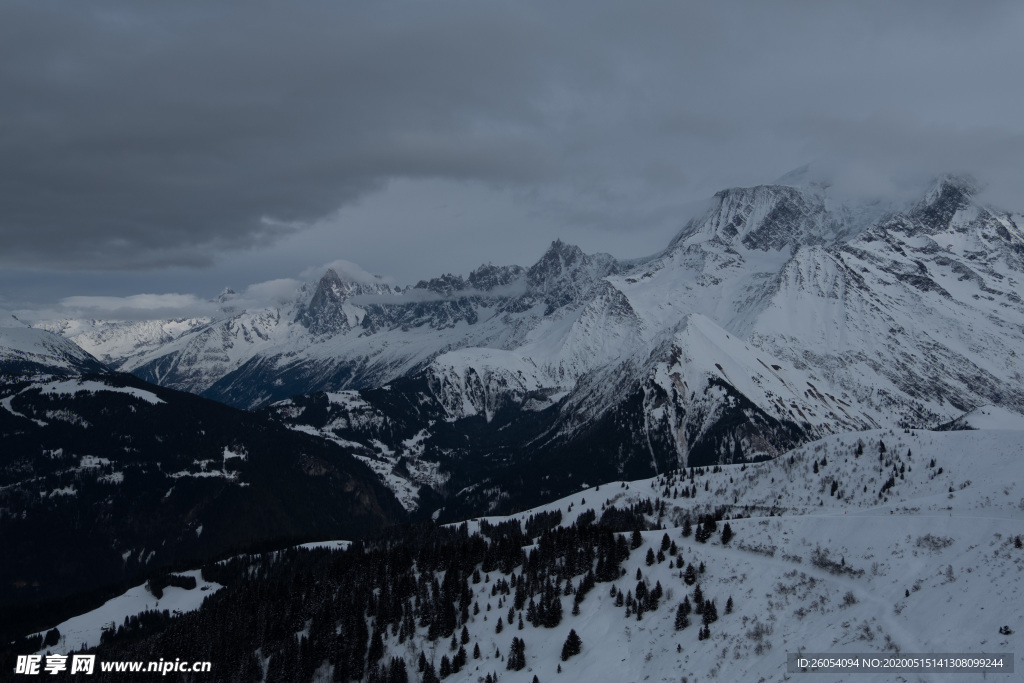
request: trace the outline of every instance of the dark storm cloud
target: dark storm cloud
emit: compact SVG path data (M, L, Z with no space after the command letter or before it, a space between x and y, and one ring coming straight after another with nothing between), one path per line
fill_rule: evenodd
M265 248L398 179L445 179L509 188L547 220L630 237L627 230L682 224L685 203L729 185L763 182L810 160L829 156L857 171L842 176L886 190L892 177L964 170L977 174L1006 205L1024 181L1020 162L1024 97L1016 84L1024 54L1020 3L953 1L826 3L792 0L785 2L664 3L242 2L120 3L3 2L0 13L0 262L46 268L106 269L208 264L224 253ZM463 243L489 236L478 225L461 235ZM434 228L427 216L407 233ZM352 253L345 257L374 262L373 255Z
M435 15L424 7L404 6L378 12L366 7L315 4L296 7L281 4L140 6L27 3L5 6L0 37L3 136L0 140L0 218L7 259L38 258L78 266L93 263L101 267L204 262L218 249L263 244L294 228L294 222L317 218L397 175L469 178L502 182L539 177L545 164L523 132L534 124L522 81L535 78L520 54L510 27L515 19L462 7L456 16Z

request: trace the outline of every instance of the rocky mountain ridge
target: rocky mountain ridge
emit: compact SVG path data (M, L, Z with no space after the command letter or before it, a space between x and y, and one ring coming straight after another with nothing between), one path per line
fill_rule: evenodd
M234 312L205 323L178 323L180 334L167 343L112 347L103 359L145 378L247 408L266 406L294 426L353 444L385 474L432 486L440 494L499 501L513 480L557 493L572 489L571 477L644 476L677 466L763 459L827 434L906 424L933 426L986 403L1024 412L1024 362L1017 352L1024 325L1024 305L1016 291L1024 274L1023 217L978 204L972 180L945 175L915 202L894 208L886 202L840 200L825 183L805 182L723 190L656 256L627 263L556 241L532 267L484 265L465 278L449 274L402 289L379 282L345 282L333 270L298 291L293 304ZM348 396L345 400L290 398L319 392ZM89 333L71 337L87 348L98 341ZM347 419L355 404L372 420ZM148 325L163 335L169 324Z

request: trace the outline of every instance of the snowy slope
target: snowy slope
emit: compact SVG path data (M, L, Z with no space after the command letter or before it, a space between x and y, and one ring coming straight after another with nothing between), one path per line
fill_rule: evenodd
M21 326L0 327L0 369L11 376L28 372L39 373L76 374L80 372L105 372L106 368L86 351L70 341L49 331Z
M1019 413L998 406L986 405L976 408L939 428L945 430L1024 430L1024 417Z
M426 371L431 390L452 418L458 418L481 414L490 422L497 410L509 404L520 407L530 396L540 398L543 391L557 385L554 379L539 369L529 358L515 352L492 349L462 349L443 354L434 359Z
M38 326L66 337L94 356L115 367L119 367L129 357L157 349L170 343L176 339L211 322L211 318L184 318L170 320L108 321L89 319L71 319L42 322Z
M833 436L805 445L769 462L674 471L650 479L606 483L509 517L476 518L465 523L468 534L481 530L484 521L494 525L558 511L563 528L606 509L650 506L646 524L617 581L596 584L571 614L572 590L562 595L563 619L553 628L517 625L525 610L511 610L512 597L497 590L500 581L514 582L524 567L485 572L469 586L472 610L465 620L467 652L481 651L445 681L474 683L494 672L502 682L561 681L784 681L800 674L786 672L787 653L854 654L1013 653L1024 619L1017 605L1024 594L1024 454L1020 429L947 432L874 430ZM411 635L383 632L384 661L402 657L414 681L421 651L434 666L455 654L448 638L429 639L427 626L419 624ZM719 618L708 625L709 638L700 638L701 615L691 612L689 626L676 630L676 609L685 599L694 605L698 586L705 599L714 601ZM864 674L815 674L815 681L950 681L949 674L902 674L890 672ZM634 596L641 583L647 591L659 584L664 592L657 608L640 615L619 603L614 592ZM707 543L683 532L682 524L717 509L722 518ZM525 667L517 672L505 668L513 637L525 641ZM582 653L563 661L559 655L571 629L582 639ZM331 666L324 663L312 680L330 680ZM309 623L289 625L299 639L308 633ZM726 521L734 534L727 543L721 535ZM528 554L538 548L536 537L523 550ZM897 483L884 487L890 474ZM694 582L685 579L692 566Z
M112 598L96 609L55 625L60 635L60 640L57 645L44 649L39 652L67 652L75 649L96 647L100 642L104 630L114 629L123 624L126 618L148 610L168 611L172 614L181 614L199 609L204 599L221 588L219 584L203 581L200 570L191 570L176 575L196 579L196 588L187 589L170 586L163 589L162 598L157 598L142 584L134 587L119 596ZM45 636L45 630L37 635Z
M659 499L667 503L663 530L642 532L644 544L630 555L619 590L633 589L638 569L649 586L660 581L666 592L663 606L640 619L624 617L603 583L582 602L580 616L567 616L557 628L494 631L494 619L506 609L486 610L497 603L485 582L474 597L484 611L470 621L470 643L478 643L484 656L447 680L470 681L496 670L501 681L562 680L785 680L786 652L843 653L1013 652L1016 640L998 633L1003 625L1018 633L1024 628L1024 616L1014 605L1024 594L1024 552L1013 544L1024 530L1024 461L1021 432L978 432L971 434L874 431L828 437L767 463L700 471L695 478L696 498L672 497L687 477L676 473L641 481L608 483L511 517L522 522L540 512L561 511L563 526L573 523L584 511ZM648 567L643 557L648 547L657 551L666 532L687 564L707 566L698 581L706 597L715 599L719 614L707 642L697 639L700 616L684 631L674 630L675 607L692 591L672 564L675 557ZM681 516L709 510L725 504L727 515L752 514L729 522L736 536L725 546L717 533L707 545L680 535ZM421 649L436 662L449 652L446 641L431 642L422 636L400 645L393 637L385 642L388 656L404 656L412 668ZM506 657L512 636L526 639L527 668L509 672L495 651ZM560 662L560 649L570 629L576 630L583 642L582 656ZM910 465L900 482L879 499L878 487L894 462ZM889 681L892 674L856 674L856 681ZM828 495L830 481L843 481L844 499ZM947 680L938 674L921 674L908 680ZM814 680L850 680L854 677L819 674ZM888 456L878 461L879 442L886 442ZM735 604L733 615L722 614L730 596ZM827 460L814 475L813 462ZM494 525L511 518L485 518Z

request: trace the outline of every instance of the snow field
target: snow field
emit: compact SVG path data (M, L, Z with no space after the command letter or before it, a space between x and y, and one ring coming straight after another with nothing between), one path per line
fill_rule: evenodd
M471 644L478 641L484 656L447 681L473 681L495 670L503 681L575 681L786 680L787 652L844 653L1013 652L1015 636L998 632L1005 625L1016 633L1024 632L1024 614L1017 607L1024 591L1024 549L1016 548L1016 538L1024 533L1024 500L1016 483L1024 478L1024 434L1012 431L936 433L876 430L823 439L766 464L727 467L696 476L697 497L666 499L665 522L685 513L711 509L729 494L731 477L741 505L777 507L772 515L729 520L736 537L724 547L717 532L706 545L682 538L679 527L642 533L644 542L623 565L627 573L614 585L623 591L635 589L637 568L651 586L660 581L666 594L657 611L626 619L605 584L598 584L582 603L580 616L571 616L571 599L563 598L565 616L558 628L493 631L494 618L508 607L470 617ZM666 532L687 564L707 566L698 581L706 599L715 599L720 620L710 625L711 639L698 641L699 616L691 614L690 628L674 631L675 606L691 591L668 560L648 568L644 560L648 547L657 551ZM537 512L561 510L565 526L586 510L659 498L670 476L645 480L604 484L509 518L524 520ZM910 463L910 471L879 500L878 440L886 442L887 452ZM822 478L874 480L868 491L841 501L820 490ZM420 647L437 661L449 650L447 642L428 643L421 635L406 644L389 643L392 655L404 653L414 666ZM512 637L525 639L527 668L518 672L505 671L503 662L492 657L496 647L506 658ZM583 639L583 654L561 663L558 655L570 628ZM886 681L889 674L815 674L815 680ZM476 589L481 608L496 601L484 583ZM949 680L947 675L925 674L907 680ZM729 596L736 602L733 614L723 614ZM864 454L854 458L857 443L864 443ZM814 476L812 462L827 461ZM479 519L469 523L471 532L479 528Z
M169 610L172 614L194 611L200 607L204 598L220 589L220 584L204 581L198 569L175 574L181 576L194 577L197 583L196 588L188 590L172 586L164 587L162 598L158 599L142 584L132 588L121 595L111 599L94 610L67 620L57 625L61 639L57 645L51 648L45 648L39 652L65 653L85 647L94 647L99 645L103 630L111 627L116 628L124 623L125 618L149 610ZM39 634L45 636L47 628Z

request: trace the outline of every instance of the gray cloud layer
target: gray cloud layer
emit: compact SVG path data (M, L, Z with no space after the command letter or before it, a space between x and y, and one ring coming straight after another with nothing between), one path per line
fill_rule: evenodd
M987 183L996 202L1019 205L1024 179L1024 95L1017 85L1024 56L1024 13L1019 2L879 2L561 3L115 2L67 3L13 0L0 7L0 263L62 269L130 269L211 264L222 253L264 249L396 179L450 180L510 189L551 222L613 232L683 222L676 207L727 185L763 182L809 160L827 156L850 164L874 191L885 191L897 178L952 170L973 172ZM431 230L429 220L408 230Z

